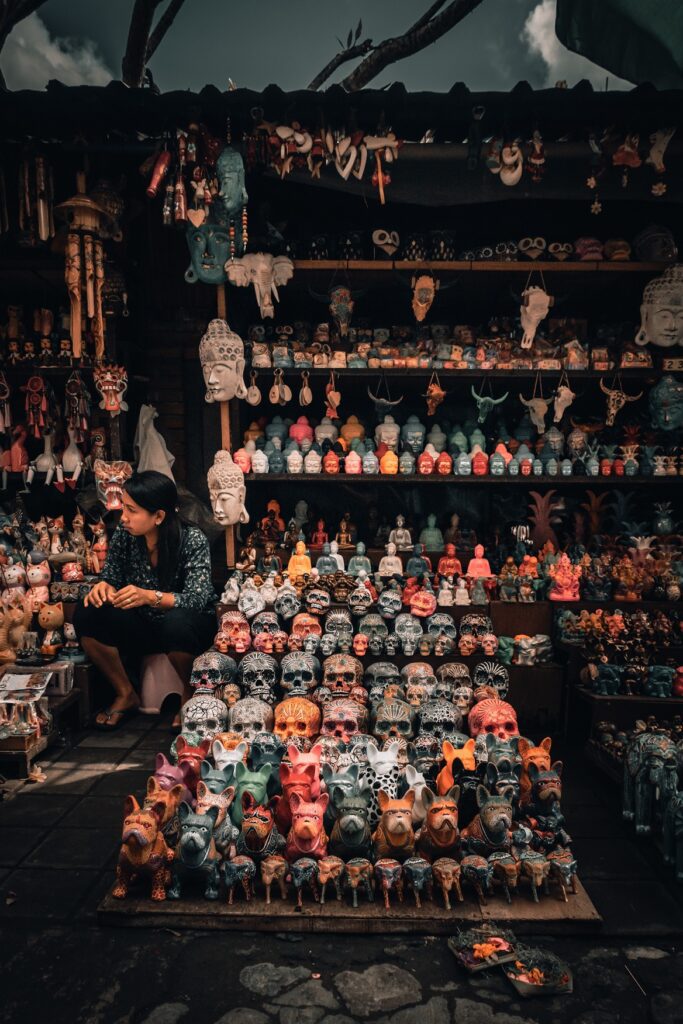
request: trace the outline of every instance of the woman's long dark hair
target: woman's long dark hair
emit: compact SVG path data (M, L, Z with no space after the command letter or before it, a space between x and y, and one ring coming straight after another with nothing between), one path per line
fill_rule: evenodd
M166 514L158 529L158 551L157 574L161 589L165 591L170 590L177 565L184 532L182 522L178 514L178 493L174 481L160 472L150 470L141 472L134 472L124 486L125 493L138 505L151 513L162 511ZM142 553L147 558L147 550L145 540L142 536L137 538Z

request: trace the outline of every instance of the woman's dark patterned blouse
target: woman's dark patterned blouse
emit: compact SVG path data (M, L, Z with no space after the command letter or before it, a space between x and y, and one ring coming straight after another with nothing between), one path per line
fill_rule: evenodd
M217 599L212 585L209 541L204 533L196 527L184 527L178 561L171 583L176 607L200 612L212 608ZM142 551L139 539L129 534L119 526L113 533L101 579L109 583L118 590L127 585L131 585L150 590L159 590L160 586L156 570L150 565L146 551ZM143 611L160 614L150 607L144 606Z

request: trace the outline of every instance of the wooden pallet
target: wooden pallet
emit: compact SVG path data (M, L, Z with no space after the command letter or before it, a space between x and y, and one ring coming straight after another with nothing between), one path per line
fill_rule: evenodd
M291 898L287 902L276 898L269 907L260 895L248 903L238 896L232 908L223 900L215 902L194 898L154 903L149 899L131 896L123 900L115 899L109 891L98 907L98 918L101 924L113 926L194 929L321 933L392 934L452 934L460 925L471 926L488 920L510 927L520 934L578 935L600 930L602 919L579 881L576 895L570 895L566 904L553 891L535 904L527 890L522 890L509 905L499 897L491 897L487 905L480 907L469 893L463 903L454 903L449 913L440 902L425 901L419 910L409 895L404 904L393 904L388 911L378 902L368 903L359 895L359 907L355 911L346 897L341 903L331 898L322 906L315 903L307 892L302 912L297 910Z

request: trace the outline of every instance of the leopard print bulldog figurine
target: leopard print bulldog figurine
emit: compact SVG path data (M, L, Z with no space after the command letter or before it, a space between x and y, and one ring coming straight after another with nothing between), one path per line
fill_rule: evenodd
M173 858L173 853L166 844L160 827L166 810L164 803L159 802L151 807L141 809L135 797L130 794L125 800L122 842L116 873L117 881L112 893L115 898L121 899L127 897L130 884L140 877L149 877L151 881L151 898L155 901L165 901L170 878L169 865Z

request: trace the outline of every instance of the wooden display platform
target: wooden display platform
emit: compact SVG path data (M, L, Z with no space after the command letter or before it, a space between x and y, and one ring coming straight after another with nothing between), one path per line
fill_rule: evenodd
M410 893L403 904L393 903L388 911L377 901L369 903L359 894L359 908L353 909L347 895L341 903L329 898L324 906L314 903L307 890L302 912L297 910L292 897L285 902L276 897L268 907L260 894L248 904L239 894L232 908L223 899L213 902L195 898L154 903L148 898L129 897L123 900L115 899L109 891L98 907L98 921L109 926L142 927L318 933L386 934L451 934L461 925L470 926L490 921L513 928L518 934L578 935L594 932L602 927L602 919L579 881L576 895L569 895L568 902L561 901L553 889L536 904L525 887L509 904L499 896L492 897L486 906L480 906L469 891L463 903L453 902L451 911L446 911L441 902L423 901L422 909L415 907Z

